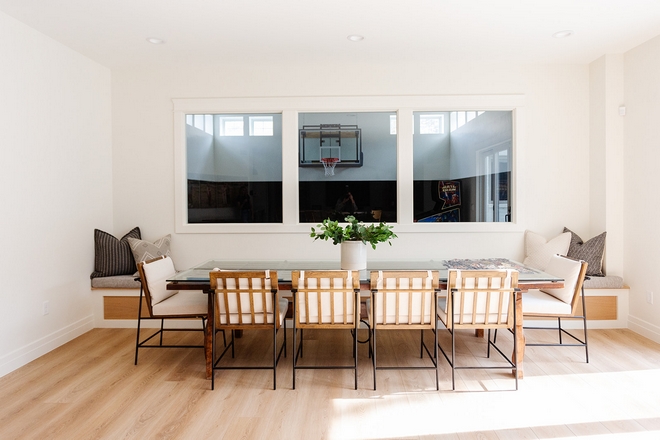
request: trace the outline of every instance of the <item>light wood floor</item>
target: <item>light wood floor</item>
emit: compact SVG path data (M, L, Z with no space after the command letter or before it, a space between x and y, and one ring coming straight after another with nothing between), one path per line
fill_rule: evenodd
M501 371L472 370L457 372L457 392L451 392L450 370L443 357L440 361L440 392L435 391L434 374L428 371L378 371L378 390L373 392L373 377L366 345L359 346L359 391L354 391L351 371L309 370L298 373L295 391L291 389L291 354L278 365L278 390L272 391L272 374L257 370L217 372L214 392L205 378L202 351L193 349L141 350L139 364L134 366L134 331L125 329L96 329L0 379L0 439L323 439L513 439L560 438L586 436L590 438L660 438L660 346L628 330L593 330L589 333L591 362L586 365L582 348L527 348L524 377L516 393L512 376ZM305 362L352 360L345 331L306 332ZM389 332L379 338L378 359L384 363L420 365L419 357L418 332ZM485 364L485 340L461 332L458 357L471 365ZM238 340L238 357L252 352L251 361L260 362L258 353L270 348L259 340L263 333L253 332ZM498 337L506 353L511 348L511 334ZM171 337L194 343L198 335L184 333ZM529 340L542 340L550 335L539 331L527 334ZM449 340L444 331L441 338L445 347Z

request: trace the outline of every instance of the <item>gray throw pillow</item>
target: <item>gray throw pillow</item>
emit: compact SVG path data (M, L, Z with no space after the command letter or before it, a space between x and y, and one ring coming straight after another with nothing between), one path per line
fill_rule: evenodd
M171 257L170 247L171 241L171 235L169 234L152 243L144 240L133 238L127 238L132 251L135 262L135 264L163 256L167 256Z
M604 276L602 266L606 236L606 232L592 238L585 242L576 234L564 226L564 232L571 232L571 240L567 256L576 259L586 261L588 264L586 275L591 276Z
M128 242L128 238L141 238L140 227L136 227L119 239L108 233L97 229L94 230L95 253L95 269L89 278L105 277L119 275L132 275L135 271L136 265Z

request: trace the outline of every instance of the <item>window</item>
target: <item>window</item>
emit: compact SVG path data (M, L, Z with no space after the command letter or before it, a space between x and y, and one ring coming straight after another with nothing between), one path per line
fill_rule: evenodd
M512 111L490 111L477 113L473 111L458 111L432 115L414 112L422 120L449 115L451 130L446 134L434 137L420 135L413 138L413 206L415 222L511 222L511 198L512 150L513 140Z
M524 146L514 126L525 111L525 97L521 95L445 96L409 96L309 97L279 97L242 100L238 98L174 99L174 122L175 224L177 233L197 233L250 234L256 233L309 234L309 227L328 217L340 219L351 211L366 221L376 221L377 215L389 223L397 223L396 230L402 234L422 232L521 231L521 208L531 195L515 191L516 150ZM339 158L333 175L327 175L320 158ZM356 205L337 209L347 189ZM308 126L309 137L300 135L304 126ZM474 103L484 108L488 110L475 110Z
M249 116L250 132L250 136L273 136L273 116Z
M196 126L192 127L187 124L186 137L187 216L189 224L214 223L282 223L282 158L281 115L277 114L264 116L236 115L194 115L194 119L212 127L215 119L221 128L220 135L216 136L199 133ZM245 116L260 123L267 122L270 127L271 137L246 137L242 135L243 123Z
M453 131L461 127L474 119L478 116L482 115L485 111L459 111L455 112L450 112L450 131L454 132Z
M220 132L220 136L244 136L244 118L241 116L223 116L219 118Z
M326 218L341 221L349 214L365 222L373 222L378 219L389 222L397 222L397 138L390 135L393 117L396 127L396 116L388 112L364 112L351 114L337 113L299 113L299 223L317 223ZM320 159L328 157L340 158L332 174L327 174Z
M186 117L186 124L194 127L207 133L208 134L213 135L214 132L212 115L204 115L198 114L194 115L189 113Z
M444 114L419 114L420 128L420 134L444 134Z

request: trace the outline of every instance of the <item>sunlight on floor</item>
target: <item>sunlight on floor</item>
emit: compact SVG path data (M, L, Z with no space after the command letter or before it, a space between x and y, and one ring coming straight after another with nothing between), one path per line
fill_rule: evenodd
M660 396L660 369L635 371L527 377L520 382L520 391L456 392L441 390L385 394L376 391L368 398L363 391L360 398L335 399L331 439L385 439L417 436L421 437L453 433L511 430L525 428L563 426L580 428L573 430L588 438L601 439L621 438L621 434L633 439L660 438L660 432L632 428L628 422L641 419L655 419L659 418ZM589 427L608 423L617 427L620 433L589 432ZM464 389L478 389L478 384L470 384L469 373L465 373L461 384Z

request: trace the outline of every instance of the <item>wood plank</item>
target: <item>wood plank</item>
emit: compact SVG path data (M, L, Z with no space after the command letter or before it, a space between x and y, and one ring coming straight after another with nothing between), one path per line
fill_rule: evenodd
M451 392L450 368L444 358L440 358L440 391L435 391L433 372L403 371L378 371L378 391L372 391L372 367L366 344L358 347L359 389L354 391L350 371L305 370L298 375L296 390L292 392L291 347L277 368L278 390L271 390L271 372L250 370L216 372L216 389L212 391L205 377L204 355L197 349L157 349L141 351L139 365L133 365L135 329L95 329L0 378L0 438L266 438L273 440L297 438L412 439L470 439L541 438L598 435L626 437L646 431L650 438L660 425L660 383L656 378L660 357L660 345L626 329L589 330L590 363L585 363L581 350L529 347L525 375L518 392L499 392L512 387L512 376L497 371L463 370L457 371L457 392ZM349 331L306 331L304 363L316 364L351 360ZM429 360L419 358L419 333L415 331L391 331L379 333L378 357L385 364L415 365ZM227 362L262 364L269 361L271 342L261 331L252 331L236 342L236 359L222 359ZM483 365L498 360L486 358L485 340L472 337L470 332L461 332L456 354L461 365ZM199 343L199 332L178 332L172 336L176 343ZM497 343L508 352L513 344L512 336L503 331ZM555 333L539 331L528 334L529 342L539 342ZM442 343L448 344L448 332L442 329Z
M111 320L137 319L139 301L139 297L133 296L103 296L104 314L104 319ZM148 313L146 299L143 297L142 313L142 317L147 317Z
M587 311L587 320L616 320L618 315L617 302L617 296L585 296L585 299ZM581 302L578 306L578 313L582 314L582 305Z
M616 296L585 296L585 300L587 309L587 320L617 320L618 314L618 305ZM548 318L525 317L526 320L543 320ZM578 315L582 313L582 304L578 303Z

